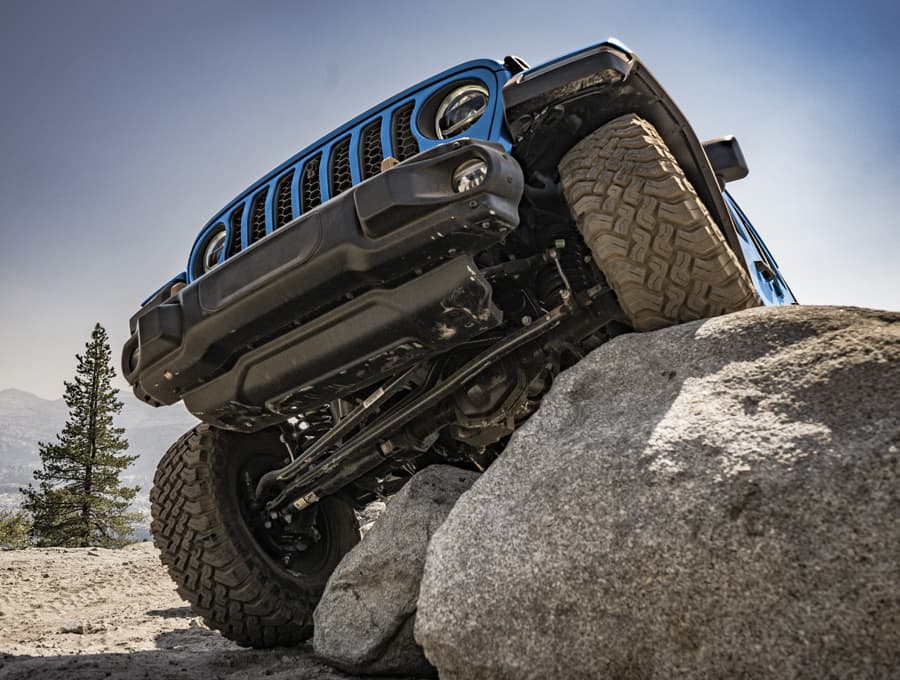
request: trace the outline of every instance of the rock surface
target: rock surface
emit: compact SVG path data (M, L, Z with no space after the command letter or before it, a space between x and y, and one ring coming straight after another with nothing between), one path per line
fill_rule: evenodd
M505 452L460 501L430 543L414 633L443 678L525 678L896 677L900 659L900 314L848 308L792 307L759 309L646 334L622 336L600 348L559 378L538 412L513 438Z
M413 636L413 625L427 546L432 535L444 520L459 497L477 478L477 474L436 464L416 474L388 504L382 515L361 541L341 562L331 577L314 615L315 628L314 649L317 655L340 668L353 672L435 675Z

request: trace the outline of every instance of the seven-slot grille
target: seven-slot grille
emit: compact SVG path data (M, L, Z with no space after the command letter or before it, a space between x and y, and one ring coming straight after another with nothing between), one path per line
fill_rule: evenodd
M351 188L354 184L379 174L384 156L382 128L386 123L390 126L388 138L393 156L400 161L406 160L419 152L419 144L411 128L414 102L409 101L369 122L337 140L328 147L304 158L274 178L267 184L235 205L224 221L228 226L228 240L225 257L229 258L241 251L244 246L253 244L272 231L284 225L327 200ZM352 144L356 145L356 155L351 153ZM246 241L241 237L246 230Z

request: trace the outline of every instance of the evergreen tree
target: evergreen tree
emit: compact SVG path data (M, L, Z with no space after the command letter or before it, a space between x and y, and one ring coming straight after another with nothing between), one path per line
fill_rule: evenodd
M123 405L111 383L116 373L110 362L111 354L106 330L98 322L82 355L76 355L77 367L74 379L65 383L65 401L69 409L69 417L55 443L39 443L42 469L33 472L39 488L20 489L25 496L23 508L31 514L33 522L30 534L38 545L80 547L92 546L117 547L127 543L132 530L131 523L140 519L142 515L127 511L140 487L123 487L118 477L137 457L124 454L128 446L123 429L113 426L113 416L121 411Z

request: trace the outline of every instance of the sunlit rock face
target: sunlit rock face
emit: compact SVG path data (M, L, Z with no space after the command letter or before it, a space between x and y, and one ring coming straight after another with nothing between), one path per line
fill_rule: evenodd
M892 677L900 661L900 314L848 308L761 308L650 333L619 336L560 376L536 415L514 435L504 455L464 495L431 541L418 606L415 635L442 678L527 678Z

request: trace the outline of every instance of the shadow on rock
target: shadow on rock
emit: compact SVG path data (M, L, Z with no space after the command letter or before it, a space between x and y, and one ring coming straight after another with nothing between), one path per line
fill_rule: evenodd
M535 415L512 438L504 453L457 503L430 543L418 604L415 635L443 679L635 677L892 677L900 663L900 568L896 553L900 540L900 452L900 314L848 308L788 307L753 310L649 333L619 336L561 375Z

